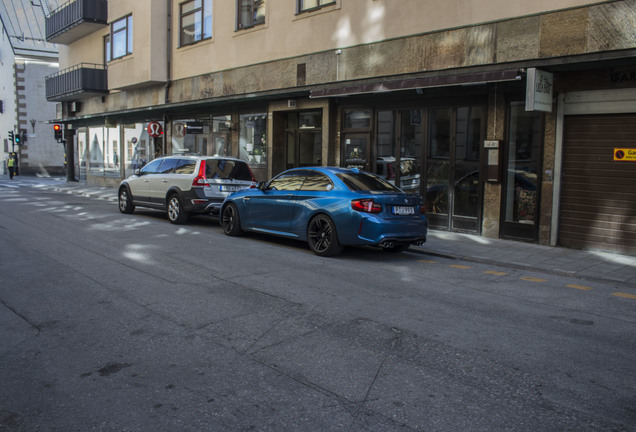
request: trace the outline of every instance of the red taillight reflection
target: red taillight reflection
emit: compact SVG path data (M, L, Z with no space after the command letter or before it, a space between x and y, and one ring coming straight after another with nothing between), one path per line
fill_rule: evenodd
M419 208L420 214L425 215L426 215L427 211L426 206L425 204L421 204Z
M204 187L206 186L210 186L210 185L205 175L206 168L206 164L205 160L201 160L199 170L199 172L197 176L193 181L192 185L195 186L200 186Z
M357 199L351 201L351 205L352 209L357 211L369 213L380 213L382 210L382 205L374 202L373 199Z

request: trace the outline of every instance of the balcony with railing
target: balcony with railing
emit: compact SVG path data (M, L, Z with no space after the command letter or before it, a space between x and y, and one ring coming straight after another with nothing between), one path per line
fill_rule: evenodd
M46 17L45 23L46 41L59 44L69 44L107 25L108 25L108 7L107 0L70 0L63 4L52 12L50 16Z
M52 102L57 102L73 100L85 99L89 97L106 94L108 93L107 72L107 68L101 65L86 63L82 63L72 67L62 70L45 78L46 100Z

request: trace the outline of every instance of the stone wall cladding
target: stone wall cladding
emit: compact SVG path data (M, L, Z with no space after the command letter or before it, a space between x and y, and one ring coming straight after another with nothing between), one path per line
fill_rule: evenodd
M430 71L442 71L474 66L485 66L518 61L586 54L597 52L636 48L636 0L625 0L540 15L507 20L480 25L412 36L342 49L339 55L334 51L319 52L296 58L288 58L232 70L220 71L172 82L169 102L176 103L255 93L296 87L297 67L299 63L306 63L306 86L326 84L338 81L386 77ZM164 85L108 95L106 103L86 103L86 113L130 109L161 104L165 93Z

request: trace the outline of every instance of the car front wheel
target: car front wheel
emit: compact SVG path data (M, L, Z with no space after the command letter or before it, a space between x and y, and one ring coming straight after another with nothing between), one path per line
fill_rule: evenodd
M132 202L132 199L127 187L122 187L119 192L118 196L118 200L119 208L120 212L126 214L131 214L134 210L134 206Z
M327 215L317 215L309 223L307 234L309 246L314 253L320 256L335 256L342 252L343 247L339 242L334 222Z
M171 223L176 224L184 224L187 220L189 215L183 208L181 200L177 194L173 194L169 196L167 204L167 216Z
M242 234L242 230L240 224L240 218L239 214L238 209L235 204L231 203L224 207L222 212L221 219L221 223L223 230L226 235L233 236L238 236Z

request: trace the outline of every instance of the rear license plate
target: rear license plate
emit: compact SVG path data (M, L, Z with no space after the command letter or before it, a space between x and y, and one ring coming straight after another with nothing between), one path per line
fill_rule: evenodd
M393 206L393 214L398 215L414 215L415 213L415 208L410 206Z
M221 185L220 187L220 191L223 192L235 192L241 190L243 187L235 185Z

